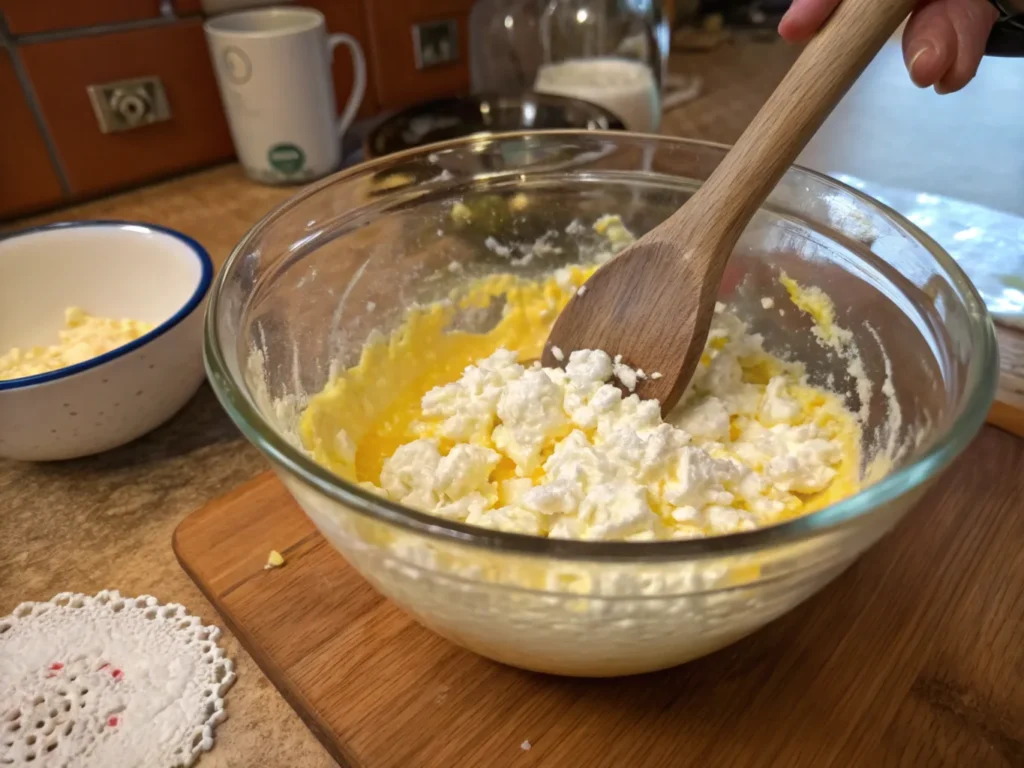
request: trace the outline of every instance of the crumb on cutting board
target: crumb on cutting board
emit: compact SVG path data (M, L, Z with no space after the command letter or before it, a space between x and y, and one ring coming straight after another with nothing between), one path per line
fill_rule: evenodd
M285 562L283 557L277 550L271 550L268 556L267 562L263 569L268 569L281 567Z

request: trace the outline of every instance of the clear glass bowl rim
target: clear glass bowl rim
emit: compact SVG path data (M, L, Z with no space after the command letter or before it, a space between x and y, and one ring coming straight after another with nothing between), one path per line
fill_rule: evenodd
M402 506L345 481L293 446L267 422L246 392L244 383L233 380L218 336L216 319L223 285L234 264L277 218L330 186L445 149L488 142L538 137L571 139L578 138L642 141L727 151L729 146L714 142L620 131L554 130L474 135L391 154L341 171L307 187L264 215L234 248L216 277L207 310L204 338L204 357L213 392L244 435L276 465L314 490L364 516L436 540L514 554L593 562L677 561L727 556L795 543L844 528L930 480L957 456L983 425L994 398L998 377L998 353L992 321L977 290L953 259L925 233L894 210L855 189L828 176L795 164L791 167L872 207L923 245L965 300L973 355L959 412L926 453L860 492L813 513L755 530L697 539L648 542L601 542L555 539L502 532L448 521Z

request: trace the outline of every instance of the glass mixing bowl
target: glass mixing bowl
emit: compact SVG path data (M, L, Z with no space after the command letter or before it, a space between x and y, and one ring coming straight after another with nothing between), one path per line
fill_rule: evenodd
M687 199L727 151L720 145L620 133L553 132L475 137L395 155L342 172L300 193L260 221L236 248L216 281L208 312L205 353L212 386L231 417L262 452L323 535L374 586L432 630L482 655L522 668L569 675L612 676L669 667L708 653L751 633L819 590L897 523L980 428L993 398L998 359L991 324L977 293L955 263L916 227L882 205L831 179L799 168L791 169L744 233L727 272L721 296L764 337L767 350L805 361L811 381L847 393L852 410L868 407L863 426L864 466L884 453L891 458L889 474L869 479L860 493L817 512L758 530L704 539L644 543L568 541L509 534L453 523L402 507L335 476L308 456L295 433L307 397L321 391L337 371L355 364L369 335L394 331L412 304L439 300L470 279L502 271L535 277L592 253L591 230L573 224L614 212L637 235L656 225ZM816 341L809 318L793 306L777 279L783 271L803 285L821 287L836 303L836 323L848 329L860 353L856 366ZM560 251L512 261L500 243L530 243L543 236ZM483 330L496 312L476 312L456 319L461 328ZM857 365L874 386L857 389Z

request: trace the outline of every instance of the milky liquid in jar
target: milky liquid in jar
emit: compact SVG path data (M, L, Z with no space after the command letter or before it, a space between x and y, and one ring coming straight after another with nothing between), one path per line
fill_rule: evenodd
M543 65L538 72L534 87L537 92L576 98L602 106L620 118L629 131L654 132L659 127L661 110L659 89L650 68L641 62L614 57L581 58Z

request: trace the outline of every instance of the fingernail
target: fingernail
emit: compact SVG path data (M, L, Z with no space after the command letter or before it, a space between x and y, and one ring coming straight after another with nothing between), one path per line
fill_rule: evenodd
M923 71L927 69L928 65L933 63L937 52L934 46L930 43L925 42L911 55L908 66L908 70L912 80L919 88L924 88L929 85L923 79Z
M937 95L947 95L953 92L952 90L944 86L940 82L934 85L934 90Z

